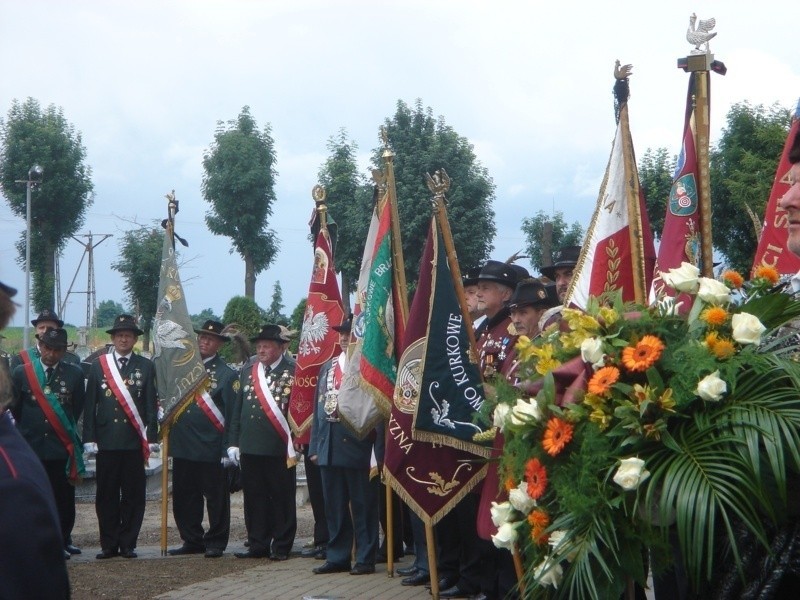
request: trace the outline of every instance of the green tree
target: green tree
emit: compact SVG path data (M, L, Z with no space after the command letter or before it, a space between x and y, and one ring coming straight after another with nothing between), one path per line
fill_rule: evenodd
M648 148L641 159L638 169L641 188L644 194L647 212L651 227L656 239L660 239L663 228L676 162L676 156L670 157L666 148L662 147L655 150Z
M91 168L85 164L86 154L81 135L64 117L63 110L52 105L43 110L37 100L29 97L24 103L14 100L5 121L0 122L0 185L13 213L25 219L27 210L27 186L16 182L28 178L29 169L38 164L43 168L43 178L32 193L31 204L31 242L32 304L35 312L54 307L55 256L61 253L67 241L83 224L87 207L92 204ZM24 231L16 244L19 255L18 262L24 266L26 242Z
M218 123L213 142L203 157L204 175L202 185L203 196L211 205L211 210L206 213L205 219L210 231L216 235L231 237L233 248L245 261L245 295L254 300L256 276L272 263L279 249L279 242L276 232L268 228L268 222L276 199L274 189L276 176L274 143L269 123L260 132L246 105L236 120Z
M249 356L250 350L247 340L257 335L260 330L263 319L263 312L253 299L245 296L235 296L228 301L223 313L223 322L227 325L235 325L240 333L239 342L224 345L220 352L226 361L237 363L241 362Z
M547 214L541 210L532 217L523 218L521 229L526 240L525 252L529 258L531 265L537 269L546 264L552 264L552 253L562 247L572 245L580 245L584 234L583 229L578 221L569 225L564 219L563 213L559 211L552 215ZM547 249L547 241L545 237L546 224L552 224L552 237L550 241L550 250L551 254L546 263L542 259Z
M790 111L777 104L767 107L742 102L733 105L726 116L726 123L719 142L710 154L712 229L714 246L725 255L730 266L744 273L749 272L758 242L757 232L764 215L777 167L790 124Z
M125 233L120 244L120 259L112 264L112 268L120 273L125 281L124 289L139 321L139 326L144 331L143 344L144 349L149 348L150 333L157 306L160 272L164 235L163 229L158 226L143 226Z
M413 109L401 100L393 117L386 119L385 126L393 153L399 216L407 280L410 287L415 286L431 215L430 193L425 180L426 173L433 174L436 170L445 169L451 179L451 187L448 193L448 212L456 250L462 270L480 265L488 258L496 231L492 203L495 197L495 185L487 171L479 162L468 139L459 135L442 117L434 118L431 107L423 108L422 101L417 99ZM383 170L382 147L373 151L372 163Z
M356 160L357 145L348 138L346 130L342 129L336 135L331 137L328 142L329 157L319 171L319 183L325 187L327 195L326 202L330 213L336 221L338 230L335 254L335 267L342 277L342 297L348 305L349 296L358 279L364 247L372 211L372 186L368 185L359 174Z
M211 308L205 308L199 313L195 315L191 315L190 318L195 329L200 329L207 320L222 321L213 311Z
M299 332L291 342L289 348L292 353L296 354L298 350L300 338L307 302L307 298L302 298L298 303L292 312L290 319L290 329Z
M99 327L109 327L113 325L115 317L125 312L125 310L121 304L112 300L104 300L99 303L96 313L97 325Z
M270 305L264 313L265 322L287 326L289 320L282 313L284 306L282 296L282 289L279 281L276 281L273 287L273 292Z

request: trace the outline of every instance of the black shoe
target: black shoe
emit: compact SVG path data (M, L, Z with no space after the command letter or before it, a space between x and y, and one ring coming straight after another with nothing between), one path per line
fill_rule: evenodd
M411 576L417 574L418 570L414 565L408 567L395 569L397 574L403 576Z
M289 558L288 554L274 553L270 555L270 560L274 562L280 562L288 560Z
M325 562L324 564L319 567L314 568L312 572L316 574L325 574L346 572L350 571L350 564L338 564L329 562Z
M452 587L445 589L439 593L439 598L469 598L474 595L472 592L468 592L462 589L457 585L453 585Z
M204 553L205 558L220 558L223 554L223 550L219 548L208 548Z
M458 581L458 576L444 576L439 578L439 590L445 590L454 586ZM427 590L431 588L431 584L427 583L425 586Z
M66 544L65 549L69 554L74 555L78 555L82 553L81 549L71 544Z
M301 557L308 558L312 558L316 557L318 553L325 552L326 548L326 544L318 544L318 545L303 549L300 553Z
M406 578L401 581L401 585L406 586L420 586L430 582L430 577L429 573L416 572L418 573Z
M118 551L116 550L104 550L96 555L96 559L100 560L107 559L115 557L119 555Z
M64 558L65 560L69 560L71 557L70 553L68 551L64 550Z
M485 593L481 592L481 593L476 594L469 597L469 600L489 600L489 595L488 597Z
M323 547L317 551L313 557L317 560L326 560L327 558L327 551L326 547Z
M249 547L250 546L250 542L251 541L247 540L243 542L245 547Z
M356 563L350 571L350 575L358 575L371 574L375 573L375 566L360 563Z
M180 547L171 549L167 553L171 556L175 556L195 554L200 554L205 551L203 547L199 546L189 545L185 544Z
M132 549L120 549L120 556L121 556L128 559L137 558L137 553Z
M234 557L242 559L254 559L267 558L269 557L268 553L264 552L254 552L250 550L244 552L238 552L234 553Z

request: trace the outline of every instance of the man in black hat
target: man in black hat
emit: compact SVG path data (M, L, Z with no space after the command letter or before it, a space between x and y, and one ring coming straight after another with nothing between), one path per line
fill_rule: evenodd
M509 351L517 339L511 323L509 310L506 306L517 285L517 274L512 265L490 259L482 268L478 278L478 289L479 307L484 310L487 319L478 331L477 348L484 377L488 378L501 371Z
M39 342L39 358L19 365L13 371L14 402L11 409L21 432L42 463L53 490L61 528L65 558L69 558L71 553L80 554L79 549L71 545L71 534L75 521L75 485L84 472L82 456L83 451L76 424L83 410L85 396L83 374L79 367L65 363L63 359L67 346L67 331L60 329L50 329L36 336Z
M223 333L224 325L216 320L207 320L200 329L195 330L201 357L209 377L208 387L191 402L174 423L170 434L169 455L173 457L173 515L184 545L167 551L171 555L204 553L207 558L219 558L228 544L230 528L230 497L225 466L229 461L224 440L226 412L231 412L238 385L238 379L235 372L218 354L219 349L230 339ZM204 498L208 514L208 531L203 531Z
M478 290L478 279L480 272L480 267L475 267L462 274L462 282L467 306L473 326L475 330L479 329L482 323L486 318L483 309L479 307Z
M563 246L559 251L554 260L552 265L540 267L540 273L555 282L559 301L563 304L566 299L566 295L569 289L574 270L577 265L581 250L581 246Z
M339 421L338 404L338 393L346 369L347 353L352 325L352 316L332 328L338 332L342 352L324 364L320 370L316 391L309 451L310 459L320 466L325 502L325 511L328 529L327 562L313 570L316 575L348 571L354 575L374 573L378 546L379 516L378 480L370 477L372 453L378 461L382 460L384 441L381 426L363 439L358 439ZM355 564L351 566L350 558L355 543Z
M234 553L237 558L270 558L274 561L286 560L292 547L297 527L295 499L296 482L295 475L296 455L288 423L285 416L294 368L285 358L280 326L268 323L251 342L255 343L257 360L243 367L239 379L239 386L231 414L227 454L234 463L241 463L241 481L244 498L245 523L248 531L249 551Z
M116 317L112 328L107 330L115 347L111 353L101 354L91 365L87 385L83 435L84 448L87 453L96 453L96 505L102 550L95 558L104 559L119 555L126 558L136 558L135 550L146 507L146 483L145 466L151 451L158 451L157 403L154 365L150 360L134 353L133 348L143 331L138 328L133 316L124 314Z
M35 329L34 333L37 340L35 345L22 351L10 359L10 368L12 372L18 365L22 364L28 360L32 361L38 359L40 355L40 345L39 336L49 329L58 329L63 328L64 324L55 311L48 309L43 309L31 323ZM65 351L64 355L60 361L78 365L81 359L73 353ZM28 342L23 340L23 344Z

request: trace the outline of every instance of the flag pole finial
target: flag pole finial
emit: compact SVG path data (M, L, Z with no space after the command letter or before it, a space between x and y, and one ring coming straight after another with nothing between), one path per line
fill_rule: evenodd
M327 211L326 198L327 194L324 186L317 184L312 189L312 197L316 206L316 210L319 215L321 229L327 230L327 217L326 219Z
M388 129L384 126L380 126L380 137L384 148L382 156L385 160L390 160L395 156L390 146L388 136Z
M446 194L450 188L451 182L450 178L443 168L434 172L433 176L426 172L426 183L429 190L433 195L431 200L435 207L438 205L439 200L446 201Z

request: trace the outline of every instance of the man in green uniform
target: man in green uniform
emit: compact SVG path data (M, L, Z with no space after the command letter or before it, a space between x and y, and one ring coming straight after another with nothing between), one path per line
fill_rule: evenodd
M64 324L55 311L48 309L43 309L35 319L31 320L31 324L34 326L37 343L33 346L24 350L10 359L10 368L12 372L18 366L26 361L26 355L30 355L31 360L38 359L40 355L39 347L40 345L39 336L49 329L58 329L63 328ZM64 355L61 360L62 362L79 365L81 359L72 352L65 351ZM27 342L23 339L23 345Z
M133 353L133 348L142 332L131 315L124 314L116 317L113 327L107 331L114 345L113 352L100 355L91 365L87 384L83 434L85 452L97 453L96 466L97 483L96 504L102 551L95 558L104 559L119 555L126 558L136 558L135 549L144 514L146 502L146 483L145 468L150 452L158 450L157 404L154 365L150 360Z
M42 463L53 490L61 528L65 558L69 558L71 553L80 553L80 550L71 545L71 534L75 521L75 485L84 471L82 457L83 451L76 425L84 407L84 379L80 368L62 361L67 347L67 331L60 329L50 329L36 336L39 341L39 358L17 365L12 374L14 401L11 409L21 433Z
M229 461L226 451L227 445L224 441L226 411L231 412L238 384L236 373L218 354L219 348L230 339L222 333L224 325L218 321L208 320L196 331L200 353L209 378L208 388L194 399L179 416L170 432L169 453L173 458L173 515L184 545L167 551L171 555L204 553L207 558L219 558L228 544L230 528L230 497L225 465ZM202 524L203 518L204 498L208 514L209 529L204 532Z

